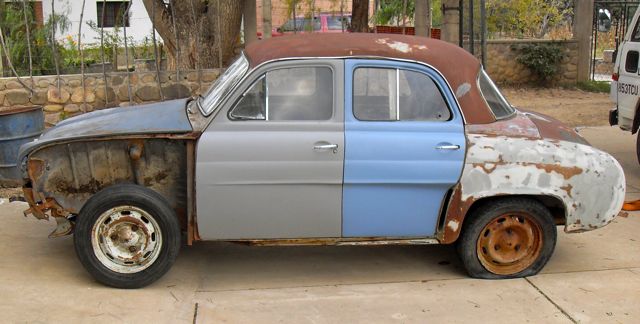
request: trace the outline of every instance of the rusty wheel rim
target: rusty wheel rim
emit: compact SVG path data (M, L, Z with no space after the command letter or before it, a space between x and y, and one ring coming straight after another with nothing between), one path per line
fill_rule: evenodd
M162 234L155 218L142 209L132 206L121 206L112 208L100 215L92 229L92 246L96 257L106 268L119 273L134 273L142 271L152 265L158 257L162 246Z
M524 270L533 264L538 258L542 249L543 242L542 237L542 228L528 213L509 213L496 217L483 228L477 241L477 251L478 257L482 265L489 271L495 274L502 275L512 275Z

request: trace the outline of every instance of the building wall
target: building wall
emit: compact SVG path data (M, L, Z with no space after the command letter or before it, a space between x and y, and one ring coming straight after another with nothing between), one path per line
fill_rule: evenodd
M70 35L77 39L78 30L82 8L82 0L42 0L42 4L44 19L47 20L52 11L51 2L55 1L55 10L56 14L65 14L69 19L71 24L70 29L63 33L57 35L60 40ZM132 37L134 41L139 42L143 40L145 36L151 36L152 30L152 25L145 7L141 0L133 0L130 11L130 27L127 27L127 36ZM99 43L100 32L94 32L85 22L92 20L97 23L98 12L97 11L97 3L103 0L86 0L82 28L82 42L86 44L93 43ZM105 28L105 32L111 32L114 28ZM119 34L123 34L122 27ZM106 0L108 2L114 0Z

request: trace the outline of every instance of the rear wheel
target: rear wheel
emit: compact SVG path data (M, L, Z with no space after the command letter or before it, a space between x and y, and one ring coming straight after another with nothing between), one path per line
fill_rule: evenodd
M78 216L74 237L75 250L82 264L97 281L107 285L119 288L136 288L145 286L157 280L169 270L177 256L181 240L179 223L175 214L164 198L152 190L139 186L126 184L109 187L95 194L85 205Z
M522 198L505 198L481 206L468 216L457 247L460 256L467 271L472 277L490 279L522 277L536 274L543 268L551 256L555 247L557 234L553 217L545 206L534 200Z

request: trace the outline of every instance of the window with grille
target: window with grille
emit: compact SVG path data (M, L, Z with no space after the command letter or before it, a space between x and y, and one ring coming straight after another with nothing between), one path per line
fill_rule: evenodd
M98 27L103 27L107 28L112 27L124 27L122 26L130 27L129 17L130 11L125 16L125 11L126 11L130 1L97 1L97 15ZM103 14L103 6L105 6L104 9L104 17Z

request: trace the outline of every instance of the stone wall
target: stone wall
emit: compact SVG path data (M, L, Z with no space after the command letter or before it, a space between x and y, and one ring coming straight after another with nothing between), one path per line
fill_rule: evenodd
M529 69L518 63L516 59L520 53L512 48L514 46L529 44L554 44L560 46L565 54L563 59L559 65L559 71L551 81L549 85L575 85L577 81L578 47L577 41L573 40L551 41L553 40L489 40L487 43L487 57L485 69L495 82L501 84L534 84L538 81L535 76ZM476 56L480 57L480 46L476 45Z
M62 75L60 79L60 90L57 89L57 76L35 76L33 83L33 95L14 78L0 78L0 111L13 108L37 105L44 107L46 123L50 125L56 124L60 120L81 113L109 107L126 106L130 104L128 86L130 79L131 89L131 104L139 104L160 101L161 97L155 72L131 72L129 77L125 72L107 73L107 86L105 91L105 81L101 73L85 74L85 90L83 95L80 75ZM180 80L176 83L176 73L169 71L161 72L160 77L162 92L165 100L186 97L204 92L219 75L218 68L200 71L200 80L196 71L180 71ZM31 80L27 77L22 77L22 81L31 87Z

